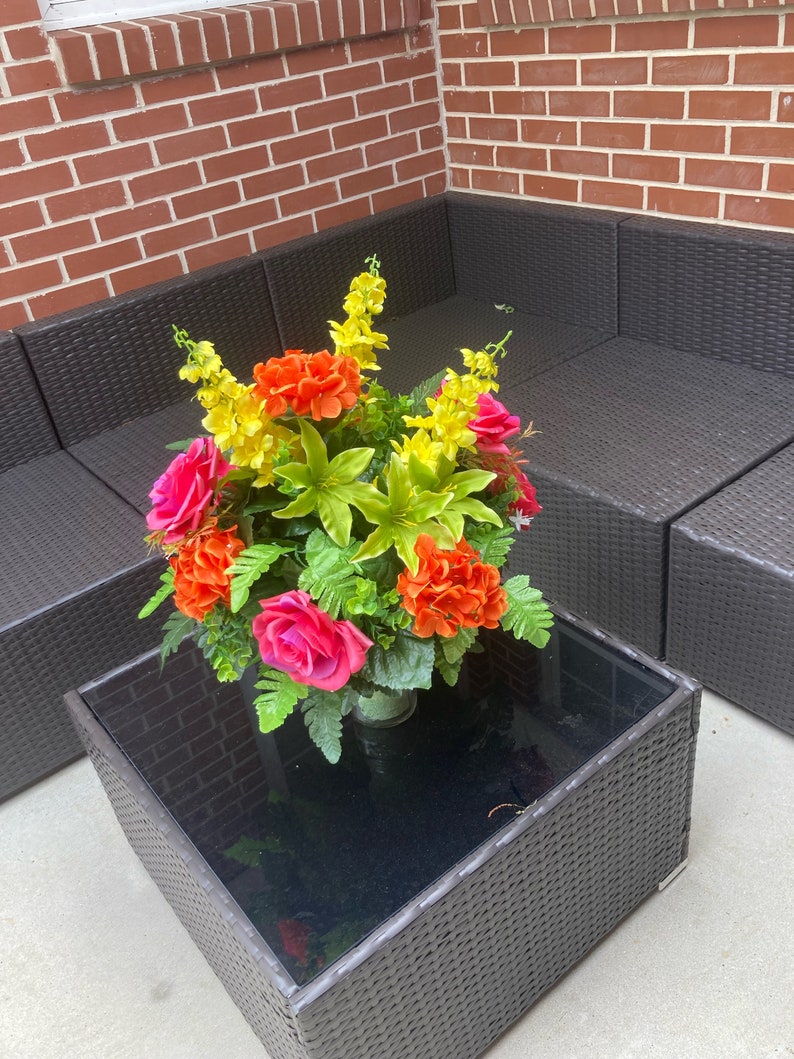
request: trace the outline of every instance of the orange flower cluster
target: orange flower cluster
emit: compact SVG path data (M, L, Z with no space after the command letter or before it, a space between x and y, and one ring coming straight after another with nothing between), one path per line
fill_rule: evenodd
M414 548L420 559L418 572L414 576L407 570L398 577L396 588L403 597L402 606L415 617L414 634L426 638L436 633L446 637L454 637L460 628L484 627L496 628L508 605L506 592L501 586L499 570L492 565L480 562L478 554L462 539L449 551L437 549L433 538L427 534L419 534Z
M316 421L335 418L355 404L361 389L360 369L355 359L349 356L336 356L325 350L312 354L306 354L299 350L286 350L283 357L272 357L266 362L255 365L253 373L256 383L253 390L254 397L264 402L266 413L274 419L282 415L290 408L298 417L310 415Z
M182 613L201 622L206 614L220 600L228 605L230 601L230 579L227 571L241 551L245 549L245 543L235 536L235 526L228 530L220 530L214 527L206 532L189 537L181 547L178 553L169 559L174 572L174 603Z

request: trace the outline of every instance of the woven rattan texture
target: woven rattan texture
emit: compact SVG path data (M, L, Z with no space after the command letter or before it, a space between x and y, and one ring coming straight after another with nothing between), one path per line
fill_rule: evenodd
M167 444L206 434L200 423L205 413L199 404L189 399L92 437L70 447L70 453L90 471L144 515L151 507L149 493L153 484L177 453L166 448ZM189 383L183 382L187 397L192 389Z
M609 336L584 327L576 327L548 318L516 311L509 314L490 303L456 295L439 303L384 325L389 342L389 350L377 353L382 369L377 380L393 392L409 392L418 384L447 366L459 371L465 370L459 351L463 347L479 350L489 343L498 342L512 329L507 360L499 361L501 377L508 375L520 364L522 377L534 376L562 361L598 344Z
M351 278L369 268L365 260L375 253L381 262L381 273L387 281L387 294L384 312L375 322L398 318L439 301L455 293L444 197L440 196L403 206L291 242L264 255L266 274L284 348L301 348L307 351L330 347L327 320L344 321L343 305Z
M384 942L354 973L300 1015L310 1059L347 1059L349 1055L376 1056L380 1059L474 1059L686 857L693 750L691 710L682 709L631 750L623 754L550 813L508 845L502 853L471 874L397 936Z
M4 561L8 570L21 572L22 576L4 578L3 591L0 597L0 629L27 618L36 610L54 606L67 597L102 583L146 558L141 536L145 531L143 520L127 505L92 476L67 453L60 451L5 472L0 479L7 501L0 509L0 533L4 542Z
M524 445L530 463L526 469L544 509L510 555L512 567L526 571L550 598L659 658L662 652L665 616L666 526L683 512L746 471L793 436L794 387L790 380L769 376L738 365L722 364L718 373L710 360L627 339L615 339L533 378L524 379L515 360L503 374L500 399L524 420L532 419L540 433Z
M794 491L794 446L790 446L675 522L671 531L667 654L674 665L682 666L716 690L785 730L794 733L794 527L791 516L791 498Z
M794 241L782 234L648 218L636 218L620 226L620 333L715 358L794 378Z
M147 795L137 774L116 752L108 752L108 740L77 695L66 698L74 721L129 843L253 1029L274 1059L302 1059L306 1054L301 1042L297 1025L286 998L262 972L258 950L261 941L213 875L194 853L172 818Z
M19 463L30 460L56 450L58 445L49 417L17 337L10 333L0 333L0 363L2 367L4 386L3 414L0 418L0 473Z
M156 645L160 638L159 624L136 621L136 612L158 585L159 566L153 559L103 582L0 632L0 651L3 661L3 680L0 689L0 715L3 737L0 741L0 799L8 797L79 756L83 752L62 702L64 692L89 680Z
M536 488L542 510L528 530L519 532L505 568L506 574L528 573L532 584L541 589L546 597L659 659L663 653L666 565L666 525L620 507L578 482L559 477L532 463L524 469Z
M512 304L516 309L609 333L617 334L617 229L623 215L609 212L454 194L448 196L449 227L453 250L456 292L491 302Z
M250 373L250 366L278 343L261 262L253 257L172 280L22 327L18 331L38 379L63 445L68 447L103 430L110 429L184 399L186 383L177 376L185 354L173 343L172 324L187 329L194 340L211 340L233 374Z
M464 870L453 890L433 896L420 916L393 936L376 942L368 959L317 996L296 992L289 1003L263 968L255 936L245 941L249 927L228 902L221 915L215 879L184 847L181 832L140 788L140 777L114 752L107 752L107 737L76 696L69 696L86 744L128 839L274 1059L350 1059L355 1056L383 1059L473 1059L686 857L697 706L691 697L546 814L515 836L503 850L470 874Z

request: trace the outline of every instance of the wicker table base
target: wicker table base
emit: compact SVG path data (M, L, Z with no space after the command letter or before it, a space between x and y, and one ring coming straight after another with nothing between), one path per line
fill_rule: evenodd
M339 956L301 976L243 911L246 871L233 879L227 875L228 847L247 830L275 781L268 778L234 686L212 686L195 652L178 657L162 679L150 655L66 697L74 720L130 843L274 1059L465 1059L477 1056L580 958L686 860L700 690L697 685L562 614L548 649L515 658L512 638L496 638L468 679L468 700L494 701L501 728L491 720L469 739L475 757L463 757L461 789L452 801L468 813L467 804L482 802L475 834L465 854L445 863L441 850L455 824L438 785L414 804L430 808L417 823L417 865L403 849L391 859L404 862L409 881L415 871L416 886L394 897L395 907ZM291 784L291 769L305 770L308 753L297 730L288 730L279 748L283 769L277 784ZM481 779L472 780L472 761L509 761L507 788L480 763ZM416 711L432 717L433 692ZM497 803L529 801L489 813ZM523 779L509 769L520 760Z

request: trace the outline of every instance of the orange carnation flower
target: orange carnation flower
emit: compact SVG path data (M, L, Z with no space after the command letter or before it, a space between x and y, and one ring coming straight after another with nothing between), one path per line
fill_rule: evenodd
M414 548L420 560L417 573L413 576L407 568L397 579L397 590L403 597L402 606L415 617L413 632L418 636L426 638L436 633L449 638L456 635L459 629L483 626L494 629L509 606L497 567L479 561L479 555L462 538L452 550L439 550L430 534L419 534Z
M175 605L184 614L197 620L202 621L207 612L219 601L230 603L230 579L227 571L241 551L245 548L245 543L235 536L235 527L225 531L214 528L205 533L188 538L177 554L170 558L170 563L174 571Z
M287 350L283 357L272 357L265 363L258 363L252 372L256 381L253 392L255 398L264 401L266 413L273 418L281 417L289 407L298 416L310 415L316 421L335 418L355 404L361 389L360 367L353 357L334 355L325 350L312 354L306 354L299 350Z

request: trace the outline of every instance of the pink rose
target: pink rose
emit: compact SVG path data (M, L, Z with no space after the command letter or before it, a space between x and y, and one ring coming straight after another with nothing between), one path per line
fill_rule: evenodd
M467 424L477 435L477 444L480 452L497 453L508 453L509 449L505 443L506 439L518 433L520 426L519 416L511 415L503 404L497 400L489 393L479 395L478 399L479 415Z
M509 505L509 511L512 516L516 516L515 520L518 528L523 529L529 528L529 521L543 509L537 502L535 488L529 481L524 473L516 467L514 471L516 486L519 492L519 497Z
M154 506L147 516L147 526L154 532L164 532L163 544L173 544L184 538L186 534L199 528L214 498L218 483L232 468L225 460L212 438L196 438L186 452L178 454L172 461L164 473L155 483L149 495Z
M260 601L262 612L253 619L252 631L259 644L260 654L265 663L288 674L297 682L324 690L335 691L344 686L351 675L364 666L366 652L373 643L350 621L333 619L314 604L307 592L294 590Z

